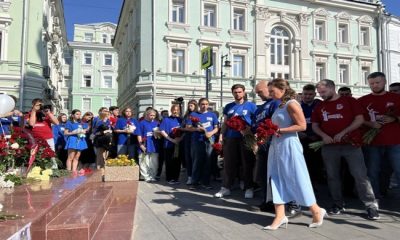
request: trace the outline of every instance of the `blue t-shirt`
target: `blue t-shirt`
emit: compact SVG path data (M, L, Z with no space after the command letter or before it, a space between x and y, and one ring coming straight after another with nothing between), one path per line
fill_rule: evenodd
M190 114L190 116L199 118L199 124L205 128L207 132L209 132L213 130L219 123L216 114L212 112L208 112L202 113L198 112L194 112ZM192 139L198 141L203 141L207 140L204 132L199 132L197 131L192 133ZM187 122L188 125L192 125L193 127L193 124L190 119ZM213 141L214 139L214 135L211 137Z
M88 124L86 123L77 122L68 120L65 126L65 130L66 129L70 132L71 132L79 128L80 126L83 129L88 129Z
M311 114L312 116L313 109L322 101L318 99L314 99L312 103L311 104L307 104L303 102L301 102L301 106L306 120L307 126L305 133L306 131L307 136L310 136L315 135L315 134L312 129Z
M60 123L60 124L52 126L53 136L55 144L55 146L65 146L66 140L64 133L65 127L66 127L66 123Z
M99 119L99 117L95 117L93 120L92 125L92 133L95 134L100 130L98 128L103 125L108 129L111 129L111 124L109 119L108 119L105 121Z
M115 127L115 129L122 130L126 129L128 125L131 125L135 127L134 133L130 134L131 141L131 144L136 143L137 141L136 135L138 135L137 133L138 125L139 127L139 122L134 118L129 118L120 117L117 121ZM118 145L124 145L127 143L128 135L127 133L118 133Z
M246 101L242 104L238 104L234 102L227 104L224 109L223 114L227 116L227 120L234 116L241 116L246 122L249 126L252 126L252 121L254 117L254 114L257 108L255 104L251 102ZM227 127L224 137L233 138L238 138L242 137L242 134L238 131L236 131Z
M165 117L160 125L160 130L163 131L169 135L171 134L173 128L178 128L180 127L182 123L182 119L178 117L174 117L170 116L171 117L166 118ZM164 148L170 148L174 147L175 144L164 138L164 145L163 143Z
M1 128L0 126L0 134L10 135L11 133L11 126L14 125L18 126L19 125L20 117L18 116L11 116L7 117L4 117L0 118L0 119L2 126ZM3 131L4 129L4 133Z
M159 122L154 120L151 122L145 119L140 122L138 127L137 130L137 135L139 135L143 138L146 138L144 144L146 148L147 153L156 153L158 152L158 148L156 140L153 135L154 135L153 129L159 126ZM139 147L139 152L143 152L142 151Z
M281 102L280 100L269 99L266 101L261 105L257 106L257 109L254 115L253 128L252 128L254 132L256 130L259 124L267 118L271 118L276 109L278 108Z

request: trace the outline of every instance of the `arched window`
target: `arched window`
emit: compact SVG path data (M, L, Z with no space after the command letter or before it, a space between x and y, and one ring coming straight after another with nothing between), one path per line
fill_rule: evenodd
M289 55L290 51L290 36L288 31L282 27L274 27L271 31L270 52L271 74L271 78L278 78L276 77L288 79L290 71L289 65L290 61Z

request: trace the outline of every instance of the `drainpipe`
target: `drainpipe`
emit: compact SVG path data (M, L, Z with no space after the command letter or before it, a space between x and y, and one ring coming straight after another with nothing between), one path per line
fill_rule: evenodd
M25 67L26 61L26 52L27 28L28 8L28 0L24 0L23 3L23 18L22 27L21 48L21 62L20 77L19 102L20 100L19 110L23 112L24 98L24 85L25 73L26 65Z
M152 103L152 107L155 108L156 106L156 78L155 59L155 0L153 0L152 3L152 70L153 90Z

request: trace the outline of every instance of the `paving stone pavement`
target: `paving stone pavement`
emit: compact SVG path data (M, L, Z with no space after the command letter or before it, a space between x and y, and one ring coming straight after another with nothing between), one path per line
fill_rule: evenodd
M290 220L287 230L282 228L275 231L262 231L262 227L272 222L273 213L260 212L256 206L261 202L260 192L252 199L244 199L244 193L238 189L232 191L232 195L223 199L214 198L213 194L219 190L219 183L214 183L214 190L189 190L185 184L176 185L172 186L162 182L156 183L150 183L140 182L138 192L134 223L133 239L138 240L225 240L282 239L289 240L338 239L342 240L355 239L400 239L400 190L392 191L390 196L381 201L381 219L377 221L366 220L366 213L360 201L355 198L346 199L346 213L340 216L330 216L326 218L321 228L311 229L307 227L311 220L311 214L303 208L303 215ZM330 207L326 185L317 186L317 198L321 207Z

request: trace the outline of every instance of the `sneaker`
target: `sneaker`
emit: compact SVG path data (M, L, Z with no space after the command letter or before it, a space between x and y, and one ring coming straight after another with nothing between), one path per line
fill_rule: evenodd
M368 219L373 220L379 220L380 218L378 211L376 208L369 208L367 209Z
M221 187L220 191L215 194L214 196L218 198L223 198L221 197L227 196L231 194L231 191L229 189L222 187Z
M332 215L338 215L343 214L341 213L345 211L345 209L344 208L336 205L334 205L329 209L328 213Z
M175 180L172 180L168 181L168 184L173 185L177 184Z
M248 189L245 191L245 197L246 199L250 199L254 197L254 193L252 188Z
M192 185L193 184L192 179L191 177L188 177L188 179L186 183L186 185Z

